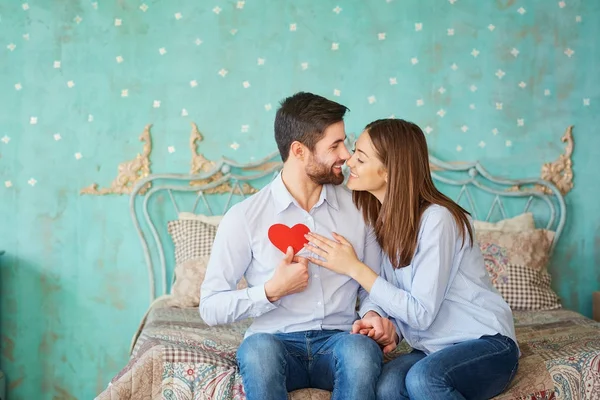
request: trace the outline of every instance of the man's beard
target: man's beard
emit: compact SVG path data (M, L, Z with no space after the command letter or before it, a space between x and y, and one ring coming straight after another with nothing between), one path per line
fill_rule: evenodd
M308 177L315 183L320 185L329 184L337 185L342 184L344 180L344 176L341 172L341 170L339 174L334 173L333 167L335 164L331 166L326 165L317 161L313 158L310 163L306 166L305 171Z

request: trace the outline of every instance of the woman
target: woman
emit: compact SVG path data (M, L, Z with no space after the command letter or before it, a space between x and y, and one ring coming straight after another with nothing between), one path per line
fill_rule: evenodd
M317 256L309 258L311 262L355 279L370 293L369 300L388 314L389 320L371 312L353 326L353 330L373 337L386 352L395 349L402 336L414 350L385 364L378 385L378 399L485 399L493 397L504 391L516 373L520 354L516 341L511 310L491 284L479 247L474 242L471 216L463 209L436 189L430 174L427 145L423 132L416 124L397 119L384 119L369 124L356 143L355 152L347 164L351 171L347 186L353 190L354 203L362 210L365 220L372 225L385 256L381 277L359 261L350 243L336 233L333 240L311 233L307 237L309 250Z

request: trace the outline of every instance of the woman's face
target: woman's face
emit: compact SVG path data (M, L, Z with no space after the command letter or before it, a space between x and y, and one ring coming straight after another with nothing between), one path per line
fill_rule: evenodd
M355 191L367 191L373 194L382 202L387 186L387 173L385 168L373 146L371 139L367 131L364 131L359 137L355 145L354 153L346 163L350 170L350 175L347 184L348 188Z

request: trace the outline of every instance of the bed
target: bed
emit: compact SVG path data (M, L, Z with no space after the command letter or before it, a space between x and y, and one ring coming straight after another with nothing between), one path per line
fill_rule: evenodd
M197 174L156 174L139 181L130 197L132 220L141 240L149 278L149 308L132 340L130 360L96 399L246 399L236 362L235 354L250 320L226 326L209 327L200 318L198 310L200 286L210 252L210 246L221 216L230 205L255 192L282 168L275 153L262 160L243 165L224 159L214 164L212 170ZM514 180L494 177L479 163L447 163L431 157L432 175L440 189L453 198L474 216L477 241L482 250L493 283L513 309L517 336L522 355L518 372L512 384L497 399L600 399L600 324L575 312L564 309L552 288L547 266L553 250L561 235L566 221L565 198L553 184L539 179ZM313 389L302 389L289 394L289 399L324 400L331 398L329 392ZM386 360L410 350L404 341ZM246 283L242 280L237 286L242 289Z

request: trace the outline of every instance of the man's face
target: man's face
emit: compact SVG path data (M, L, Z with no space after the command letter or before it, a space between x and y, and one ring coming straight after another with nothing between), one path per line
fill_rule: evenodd
M350 158L350 154L344 143L346 136L344 122L342 121L331 125L325 130L323 137L316 145L314 151L309 153L308 159L305 165L305 171L308 177L316 183L321 185L326 184L333 184L338 185L344 182L344 176L342 172L342 167L346 160Z

